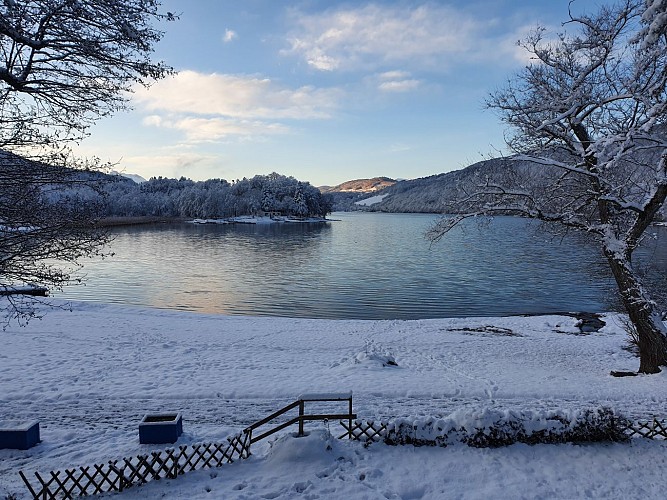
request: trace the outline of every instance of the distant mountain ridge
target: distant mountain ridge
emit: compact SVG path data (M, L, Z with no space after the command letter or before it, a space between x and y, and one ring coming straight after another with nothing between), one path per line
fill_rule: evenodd
M140 184L148 181L147 180L147 179L138 174L129 173L114 171L111 172L112 175L117 175L133 180L135 183Z
M398 181L387 177L375 177L368 179L359 179L347 181L336 186L321 186L319 188L322 193L345 192L366 193L373 193L394 185Z
M388 212L417 213L443 213L449 209L451 201L459 197L461 186L470 185L476 181L483 184L486 179L498 180L507 175L508 170L515 171L538 170L528 162L509 162L503 158L495 158L478 162L465 168L421 178L402 181L373 194L373 196L384 195L380 202L366 206L366 210Z
M399 213L444 213L452 210L452 202L463 195L465 186L483 185L487 182L505 184L508 178L515 183L519 177L530 184L547 185L553 176L558 174L557 169L546 169L542 166L528 161L518 161L507 158L493 158L475 163L465 168L421 178L398 181L391 185L373 192L332 192L335 210L360 210ZM368 198L378 202L370 203L359 203Z
M542 165L525 160L518 160L511 158L494 158L478 162L462 169L416 179L399 181L381 190L365 193L351 193L333 192L334 210L359 210L396 213L444 213L458 210L455 201L466 197L472 187L490 184L517 186L536 189L546 189L555 182L561 171L554 168L546 168ZM667 220L667 203L658 214L658 220ZM366 199L371 203L362 203Z
M346 182L325 191L333 197L334 210L341 211L359 210L404 213L442 213L447 211L448 204L459 195L460 186L468 184L475 179L498 178L507 173L508 169L526 170L536 168L527 162L509 162L502 157L478 162L463 169L410 180L386 182L384 187L370 189L383 184L375 182L379 179L389 179L385 177L378 177L371 179L360 179ZM359 203L368 198L378 202L372 203ZM350 189L355 187L366 187L366 190Z
M551 168L526 160L518 160L514 157L501 157L480 161L462 169L416 179L395 181L391 185L364 193L360 191L346 192L336 190L331 192L336 210L362 210L401 213L443 213L459 210L456 200L468 198L470 194L485 184L533 190L537 192L546 192L563 173L559 168ZM639 151L637 159L640 163L650 164L659 160ZM667 124L661 124L656 131L667 140ZM550 154L555 160L570 161L555 150ZM667 203L660 211L659 217L667 221ZM479 201L480 205L491 200L480 196ZM368 185L372 185L372 180L384 178L367 179ZM351 181L353 187L361 181ZM366 199L368 203L359 203ZM339 186L347 186L347 182Z

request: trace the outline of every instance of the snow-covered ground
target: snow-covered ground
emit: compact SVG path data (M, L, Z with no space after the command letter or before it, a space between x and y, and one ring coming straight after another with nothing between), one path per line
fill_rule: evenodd
M384 195L377 195L355 202L355 205L366 206L370 206L379 203L387 196L389 195L386 194L382 194Z
M616 314L605 315L606 326L598 333L578 336L574 318L558 316L387 321L312 320L208 315L74 302L73 312L54 310L23 328L13 326L0 333L0 420L40 420L42 443L27 451L0 450L0 497L29 498L17 471L45 472L140 454L160 447L138 444L138 424L145 412L182 411L185 431L178 444L221 440L296 399L303 392L354 392L354 411L363 419L443 416L462 409L474 414L488 408L520 410L570 409L606 405L633 418L667 417L667 374L621 378L610 377L610 370L636 370L639 361L624 348L627 339ZM663 470L667 464L667 444L638 438L629 444L512 446L495 449L473 449L461 444L442 448L395 447L330 440L323 424L311 424L309 437L296 438L287 432L257 444L250 459L211 470L190 473L177 480L160 481L123 493L123 498L566 498L664 498ZM340 433L336 423L328 423L334 436ZM387 359L393 359L398 366L382 366Z

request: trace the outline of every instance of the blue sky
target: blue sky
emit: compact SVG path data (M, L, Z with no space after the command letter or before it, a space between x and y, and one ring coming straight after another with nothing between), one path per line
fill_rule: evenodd
M503 127L494 112L484 109L484 98L529 61L515 42L538 24L558 29L568 13L568 0L487 0L342 2L314 0L164 0L164 10L180 14L180 21L162 24L166 37L157 45L156 56L177 69L177 76L156 83L147 91L139 88L132 96L133 109L97 123L79 151L118 163L117 169L145 176L236 179L274 171L319 185L334 185L347 180L378 176L417 178L462 168L504 148ZM574 0L573 9L593 9L605 0Z

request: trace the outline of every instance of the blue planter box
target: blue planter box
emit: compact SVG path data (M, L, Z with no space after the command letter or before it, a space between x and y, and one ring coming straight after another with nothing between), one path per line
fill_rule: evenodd
M26 422L14 421L0 421L0 449L13 449L26 450L36 445L40 440L39 422L35 421Z
M179 412L169 414L146 414L139 425L139 432L140 444L155 444L172 443L176 442L183 431L182 422L182 416Z

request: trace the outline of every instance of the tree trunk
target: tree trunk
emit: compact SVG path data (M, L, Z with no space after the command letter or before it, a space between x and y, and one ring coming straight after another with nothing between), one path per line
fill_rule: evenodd
M660 372L660 365L667 365L667 330L652 301L632 269L631 262L627 259L620 258L617 253L605 248L604 253L608 260L629 317L637 332L640 357L639 373L651 374Z

